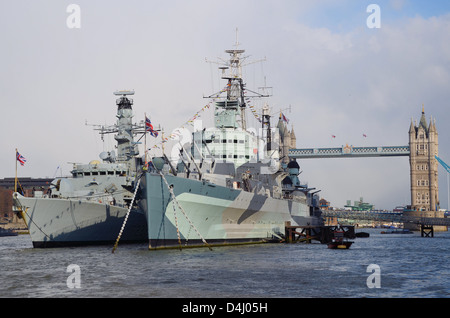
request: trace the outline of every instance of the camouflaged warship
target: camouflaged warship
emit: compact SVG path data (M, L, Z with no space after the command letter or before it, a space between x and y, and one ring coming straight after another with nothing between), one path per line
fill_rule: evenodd
M97 126L103 139L104 134L114 134L117 142L117 151L103 152L99 155L102 161L94 160L87 164L73 163L72 177L61 177L53 180L47 192L36 191L33 197L25 197L16 191L13 195L14 209L19 216L23 218L28 228L34 247L52 247L103 244L112 244L116 239L125 217L128 213L127 227L121 238L121 242L147 242L147 226L145 214L134 203L136 188L136 180L142 168L142 160L139 156L138 146L134 139L134 135L145 133L145 124L132 124L132 107L133 101L128 95L134 95L134 91L120 91L113 93L120 97L116 100L117 110L117 124L109 126Z
M298 176L300 172L298 163L280 155L283 136L278 133L278 129L271 128L269 109L267 105L263 107L260 134L247 128L245 115L246 107L246 90L242 75L243 59L241 55L245 50L235 49L225 51L231 56L222 68L222 79L227 81L226 88L219 93L209 96L215 100L214 117L215 126L193 132L190 147L187 148L180 144L179 161L168 160L167 156L153 158L151 167L142 177L138 204L147 216L149 249L189 246L205 246L262 242L283 239L285 232L285 222L290 221L291 225L312 226L322 225L318 203L318 197L312 189L300 183ZM267 97L261 94L257 97Z

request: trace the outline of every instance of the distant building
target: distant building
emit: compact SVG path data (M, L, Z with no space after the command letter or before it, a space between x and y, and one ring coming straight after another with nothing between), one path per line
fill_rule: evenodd
M12 197L14 190L15 182L15 178L5 178L0 180L0 217L9 219L13 218L14 214L12 211ZM22 193L26 196L33 196L34 191L43 191L44 193L49 189L50 184L53 179L43 178L33 178L26 177L22 178L18 178L18 192Z
M351 200L347 200L347 204L345 206L346 208L350 208L353 211L369 211L373 210L374 206L373 204L368 204L370 203L363 202L363 196L362 198L361 196L359 201L354 201L354 205L351 204Z
M319 201L319 206L321 210L329 210L330 206L330 202L326 200L323 198L322 197Z

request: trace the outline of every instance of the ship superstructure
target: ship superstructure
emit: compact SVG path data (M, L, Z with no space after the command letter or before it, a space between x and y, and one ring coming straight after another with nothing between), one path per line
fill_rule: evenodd
M131 207L137 175L142 169L143 162L139 155L138 145L134 140L134 136L145 132L145 125L132 123L133 114L132 107L133 101L129 96L134 94L134 91L116 91L114 95L119 96L116 101L117 109L117 121L115 125L95 127L103 137L106 134L114 134L117 142L116 150L99 153L102 161L94 160L86 164L74 163L70 177L61 177L54 179L46 193L36 192L35 197L24 197L17 192L13 194L14 206L19 215L23 217L29 229L34 247L60 246L67 246L110 243L115 240L126 213L130 210L130 216L127 228L122 240L133 242L146 240L146 220L143 213L135 206Z
M277 161L278 159L278 151L274 152L271 151L272 135L278 131L271 131L270 124L270 119L268 115L269 110L267 104L263 109L263 116L262 127L254 127L254 129L247 129L246 110L247 106L246 99L253 97L262 98L270 95L258 93L247 89L242 77L243 60L247 57L241 57L245 50L237 48L238 44L236 42L236 49L226 50L230 57L228 61L226 61L219 67L222 71L222 79L226 80L226 87L221 91L206 97L214 100L214 127L210 127L193 133L193 137L191 151L195 160L200 160L211 159L217 162L233 162L236 168L249 161L254 162L267 156ZM251 94L253 96L246 95L246 92ZM262 145L265 141L268 144ZM267 136L264 140L263 135Z
M267 105L263 108L260 134L247 129L245 113L246 105L244 96L245 84L242 78L242 64L241 55L245 50L235 49L225 51L231 56L228 65L221 67L223 74L222 78L227 81L226 88L219 93L208 96L215 99L214 118L214 126L193 132L190 152L183 148L180 152L180 160L176 167L165 157L153 158L154 169L147 172L144 177L140 205L147 214L149 243L150 249L187 245L223 244L266 241L283 238L285 221L289 221L294 225L318 225L322 223L318 206L318 197L299 181L298 176L300 172L298 164L294 161L281 165L279 161L279 146L273 142L279 139L279 135L271 129L269 109Z

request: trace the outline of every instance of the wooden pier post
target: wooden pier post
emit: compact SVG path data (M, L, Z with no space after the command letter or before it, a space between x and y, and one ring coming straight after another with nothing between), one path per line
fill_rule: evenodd
M422 224L421 227L421 237L434 237L434 231L433 226L429 226Z
M311 238L311 228L305 228L306 236L306 243L311 243L312 239Z
M292 243L293 240L292 235L291 223L290 221L286 221L285 224L285 230L286 242L288 243Z

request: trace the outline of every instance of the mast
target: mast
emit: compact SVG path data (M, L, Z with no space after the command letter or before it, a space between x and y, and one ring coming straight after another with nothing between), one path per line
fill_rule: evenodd
M240 109L241 127L244 131L246 129L246 125L245 110L246 106L244 96L244 85L242 77L242 63L241 54L245 52L245 50L240 49L236 49L226 50L225 52L230 54L229 67L229 73L222 76L222 79L228 80L227 99L229 101L237 101ZM239 42L235 44L238 46Z
M15 179L14 192L17 192L17 160L18 162L17 157L18 151L16 147L15 152Z
M246 84L243 79L243 67L258 62L266 60L247 61L248 56L244 56L245 50L241 49L236 30L236 41L233 48L224 51L229 55L228 59L223 59L219 57L217 61L205 61L218 64L221 71L221 79L226 80L226 84L225 88L218 92L203 98L212 98L215 103L214 116L214 128L207 130L209 135L205 137L203 132L194 132L193 136L195 140L202 140L202 145L217 140L208 146L213 150L207 149L211 153L210 156L233 162L237 167L253 159L258 160L258 143L258 137L251 131L247 131L247 124L246 111L247 105L246 101L250 98L259 98L272 96L264 91L260 93L247 89ZM192 153L196 153L197 149L200 153L204 153L205 146L201 151L192 146ZM272 146L270 133L266 134L269 139L269 152ZM263 126L266 129L270 129L270 123ZM227 144L231 142L235 144L233 148ZM265 118L270 122L270 115ZM260 121L259 117L256 118Z
M234 113L240 117L240 125L243 130L246 130L247 126L246 119L246 111L245 92L248 91L255 95L246 97L269 97L270 95L258 93L247 89L242 77L242 68L247 65L262 61L265 61L265 58L260 60L244 63L249 56L241 56L246 51L243 49L239 49L238 35L238 31L236 28L236 42L233 49L225 50L230 56L228 60L226 60L219 58L222 62L213 62L222 65L218 68L223 71L221 78L227 80L226 99L222 102L216 103L216 108L222 108L228 111L228 115ZM221 127L232 127L233 125L228 118L228 124L223 124L224 120L219 120ZM216 98L220 97L221 92L205 97L206 98ZM240 110L236 112L235 106Z
M133 141L133 126L132 119L133 115L132 110L133 100L127 96L134 95L134 91L117 91L113 94L121 97L116 100L117 110L117 123L118 133L114 137L117 142L118 157L118 161L128 161L132 157L138 154L137 148Z
M269 105L265 104L262 111L262 126L263 138L264 136L264 131L266 131L266 138L267 148L266 150L269 155L271 151L272 141L271 130L270 119L271 117L269 111Z
M141 121L140 123L133 123L133 108L132 110L133 100L129 96L135 93L133 90L123 90L119 91L115 91L113 94L119 97L116 99L117 111L116 116L117 120L116 124L110 125L94 125L94 130L98 130L103 140L105 134L115 134L114 137L117 143L116 147L116 151L104 152L100 153L100 158L106 162L123 163L127 165L129 172L133 175L140 164L136 158L139 154L138 144L140 144L139 140L145 136L146 130L145 121ZM142 134L138 141L134 141L134 136L138 134Z

